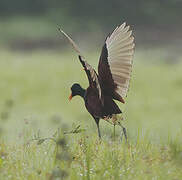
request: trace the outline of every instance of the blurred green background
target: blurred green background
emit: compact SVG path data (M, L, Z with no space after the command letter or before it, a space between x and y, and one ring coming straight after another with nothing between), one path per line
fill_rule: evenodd
M71 129L72 123L81 124L81 127L86 128L88 134L93 135L96 131L95 123L85 109L83 101L77 97L73 99L71 103L68 100L72 83L77 82L81 83L85 89L88 85L87 79L81 68L76 54L69 45L62 35L58 32L57 28L60 27L72 37L79 45L88 62L97 69L98 58L106 35L110 32L118 25L126 21L131 27L134 33L136 46L132 78L126 105L120 105L124 112L123 115L126 120L125 122L130 138L135 139L137 133L146 134L154 141L165 140L170 136L175 137L182 132L181 110L182 106L181 98L182 80L181 62L182 58L181 52L182 40L182 24L181 20L182 14L182 1L178 0L152 0L154 1L134 0L93 1L83 0L72 1L54 0L50 1L46 0L21 0L17 1L1 0L0 3L0 138L6 140L13 142L20 142L27 130L36 131L40 130L45 136L52 134L60 125ZM111 135L112 127L105 122L101 122L101 126L102 134L107 137Z

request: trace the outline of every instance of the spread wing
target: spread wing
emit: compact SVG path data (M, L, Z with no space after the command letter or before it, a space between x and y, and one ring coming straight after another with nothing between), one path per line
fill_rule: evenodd
M89 84L89 86L97 89L99 96L100 99L102 99L101 96L101 88L99 83L98 76L96 72L92 66L88 64L84 59L83 61L84 57L85 56L81 55L81 53L78 47L74 41L66 34L63 30L59 29L60 32L64 34L64 35L68 40L74 49L78 54L79 55L79 59L82 65L83 66L88 78Z
M123 24L117 27L106 39L104 46L103 46L99 62L98 71L99 77L99 81L101 85L102 90L106 93L111 95L114 99L118 100L124 103L123 99L126 95L128 91L129 87L129 83L131 75L132 67L132 60L134 52L134 38L132 35L132 31L131 31L129 26L126 26L126 23L123 23Z
M79 59L82 65L83 66L88 78L89 82L89 86L96 88L98 91L99 97L101 100L101 89L100 84L98 78L98 76L96 72L92 67L92 66L87 63L87 62L83 60L81 56L79 54Z

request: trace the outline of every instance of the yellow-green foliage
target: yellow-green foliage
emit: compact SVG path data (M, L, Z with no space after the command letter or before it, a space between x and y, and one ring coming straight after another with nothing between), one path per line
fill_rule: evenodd
M31 53L29 52L22 53L5 50L1 50L0 71L0 179L4 180L9 179L28 179L32 180L41 179L53 180L54 179L97 179L134 179L139 180L143 179L150 180L179 180L182 176L182 148L181 144L182 126L182 103L181 99L182 77L181 64L164 64L165 58L160 51L156 51L148 52L140 50L136 53L134 60L134 66L130 89L125 105L119 105L123 111L124 120L123 124L127 129L129 141L126 145L124 139L121 143L120 137L121 129L117 126L115 142L113 139L113 128L109 123L102 121L100 125L103 138L101 142L98 140L96 126L91 117L85 109L83 101L78 97L73 98L72 102L67 101L70 93L70 87L73 83L78 82L84 87L88 86L87 78L76 56L72 52L64 51L59 52L55 51L39 51ZM93 53L88 56L89 63L96 67L98 57L100 53ZM80 125L80 130L77 132L71 130Z

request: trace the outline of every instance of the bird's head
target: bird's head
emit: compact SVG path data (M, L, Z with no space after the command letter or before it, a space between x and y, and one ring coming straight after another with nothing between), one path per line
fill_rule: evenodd
M71 90L71 95L69 96L69 100L73 99L71 98L77 95L82 96L80 97L84 97L85 91L80 85L81 84L76 83L72 85Z

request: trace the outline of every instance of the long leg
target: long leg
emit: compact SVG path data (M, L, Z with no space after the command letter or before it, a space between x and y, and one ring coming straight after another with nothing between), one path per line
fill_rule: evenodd
M127 136L126 129L120 122L119 124L123 131L121 136L121 140L122 142L123 133L124 135L126 143L127 141Z
M115 123L114 126L113 133L114 141L115 139Z
M122 126L121 126L123 131L121 139L122 139L124 133L125 140L127 143L127 137L126 128Z
M123 131L123 133L125 137L126 143L127 141L127 137L126 128L124 127L122 127Z
M99 125L99 120L101 119L97 118L94 118L97 126L98 134L99 138L101 138L101 135Z

